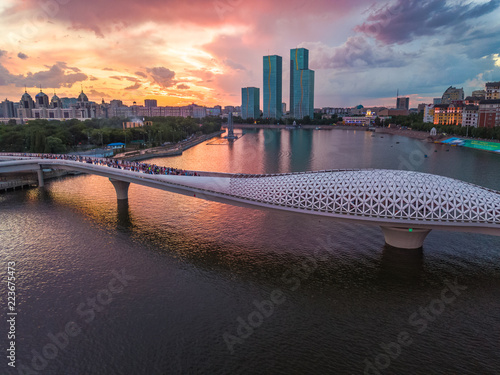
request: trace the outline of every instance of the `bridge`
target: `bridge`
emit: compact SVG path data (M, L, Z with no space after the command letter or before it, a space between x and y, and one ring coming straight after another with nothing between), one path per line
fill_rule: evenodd
M127 200L130 183L228 204L267 210L280 210L303 214L315 215L360 224L380 226L387 244L400 248L414 249L422 247L425 238L432 229L486 234L500 236L500 192L450 178L418 172L393 170L341 170L259 175L197 172L197 176L154 174L143 173L129 169L130 163L91 158L84 161L46 158L44 157L0 156L0 173L25 172L38 172L39 186L43 186L43 169L59 169L83 172L109 178L115 189L118 200Z

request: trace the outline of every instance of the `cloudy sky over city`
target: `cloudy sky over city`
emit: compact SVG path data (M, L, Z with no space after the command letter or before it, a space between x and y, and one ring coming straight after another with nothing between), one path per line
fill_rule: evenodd
M184 105L193 102L206 105L240 105L241 87L253 86L262 88L262 56L274 53L283 57L283 101L288 103L289 87L289 57L291 48L304 47L310 49L310 68L316 71L315 107L369 105L395 106L396 92L411 97L411 106L431 101L450 86L463 87L467 96L474 90L483 88L486 81L500 81L500 0L399 0L391 1L343 0L289 0L285 1L255 0L193 0L189 1L151 0L144 2L133 0L108 1L96 0L0 0L0 97L18 101L25 88L34 95L40 85L49 95L56 91L58 96L76 97L82 88L93 101L120 99L127 104L142 103L145 98L157 98L160 105Z

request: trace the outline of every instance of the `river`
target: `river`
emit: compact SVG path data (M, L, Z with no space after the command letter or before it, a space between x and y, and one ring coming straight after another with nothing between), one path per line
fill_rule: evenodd
M131 184L128 205L117 205L113 186L103 177L82 175L49 181L45 188L11 192L0 195L1 279L6 286L7 261L16 261L17 318L16 323L16 370L9 367L3 354L0 373L15 374L37 370L37 374L123 374L127 375L190 374L500 374L500 237L463 233L432 231L419 251L388 248L378 227L348 224L319 217L235 207ZM475 150L428 143L403 137L343 130L259 130L243 130L244 135L232 144L199 144L179 156L148 161L176 168L235 173L272 173L332 169L378 168L408 169L452 177L500 191L500 156ZM4 349L8 327L4 307L0 335ZM3 286L2 307L8 291Z

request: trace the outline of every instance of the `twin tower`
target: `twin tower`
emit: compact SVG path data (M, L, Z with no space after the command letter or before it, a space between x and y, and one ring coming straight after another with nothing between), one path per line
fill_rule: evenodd
M311 119L314 117L314 71L309 69L309 51L304 48L290 49L290 117L297 119L302 119L308 115ZM285 107L282 102L282 57L275 55L263 56L263 117L279 119L285 114ZM260 101L259 88L252 87L242 88L242 118L260 118Z

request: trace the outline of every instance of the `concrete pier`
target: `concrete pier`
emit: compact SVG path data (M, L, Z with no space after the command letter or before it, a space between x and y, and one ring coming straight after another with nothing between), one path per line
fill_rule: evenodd
M40 187L44 187L44 180L43 171L41 168L37 170L38 182L38 186Z
M401 228L399 227L387 227L381 226L382 231L384 235L385 241L387 244L393 247L405 249L416 249L421 248L426 237L430 232L432 230L424 229Z
M113 179L109 179L113 185L115 189L117 196L117 200L120 201L124 200L128 200L128 191L130 183L118 180Z

